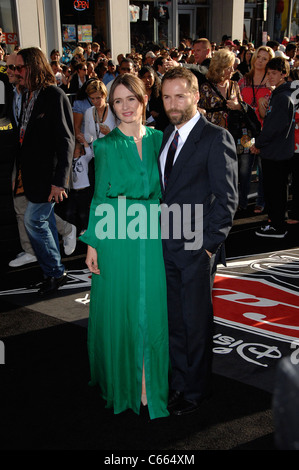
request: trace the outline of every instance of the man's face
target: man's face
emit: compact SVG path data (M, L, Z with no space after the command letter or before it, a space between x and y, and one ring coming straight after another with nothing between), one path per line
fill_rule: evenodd
M268 69L267 76L269 85L272 86L277 87L286 81L285 80L286 74L284 74L281 72L277 70L274 70Z
M7 63L7 75L10 83L14 85L17 85L19 82L15 74L15 70L16 60L17 55L15 54L11 54L7 56L6 65Z
M133 66L130 62L125 62L121 64L119 69L120 75L122 75L126 73L134 73Z
M115 73L116 70L116 66L111 64L109 66L108 64L108 69L109 73Z
M27 66L25 66L23 58L21 55L17 55L16 60L16 70L15 74L17 78L19 81L20 86L27 87L28 89L29 85L28 80L27 81L28 75L28 71Z
M154 63L156 59L156 57L152 57L148 56L149 57L146 57L145 63L150 66L152 66Z
M205 43L198 43L194 45L193 50L195 61L197 64L201 64L209 55L210 54L210 50Z
M171 123L179 128L181 127L194 116L197 110L197 103L199 99L199 92L191 92L187 80L179 78L177 78L170 80L165 80L162 89L162 97L165 111Z

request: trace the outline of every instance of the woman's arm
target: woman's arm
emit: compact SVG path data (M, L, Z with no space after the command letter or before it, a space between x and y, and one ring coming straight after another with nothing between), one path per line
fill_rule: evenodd
M98 266L98 258L96 249L88 245L87 252L87 254L85 262L91 273L100 275L100 270Z

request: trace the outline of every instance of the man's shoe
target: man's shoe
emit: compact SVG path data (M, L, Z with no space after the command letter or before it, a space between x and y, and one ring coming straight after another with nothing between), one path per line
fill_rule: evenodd
M75 250L76 246L76 241L77 243L76 236L76 232L77 230L75 226L73 225L72 224L72 229L70 234L66 236L63 237L63 241L64 251L67 256L71 255Z
M266 225L259 228L255 233L257 236L269 238L279 238L281 239L285 237L287 233L287 231L283 229L282 230L276 229L274 227L270 225Z
M31 253L21 252L23 253L19 253L15 259L9 262L9 266L12 267L19 267L24 265L27 264L36 262L37 260L36 256L29 254Z
M40 286L38 293L40 295L50 294L55 292L57 290L67 282L67 272L65 271L61 277L57 278L53 277L49 277L44 280Z
M171 410L174 415L178 416L182 416L190 414L198 410L200 406L197 402L191 401L189 401L184 399L179 402L178 403L176 407L175 407Z
M171 409L179 403L183 398L183 392L177 391L170 391L169 395L168 404L167 408L170 410Z

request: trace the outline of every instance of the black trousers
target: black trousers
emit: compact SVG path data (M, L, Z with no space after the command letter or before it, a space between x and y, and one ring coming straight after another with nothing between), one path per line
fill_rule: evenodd
M211 386L213 331L213 319L212 290L215 273L212 272L215 261L215 256L209 257L203 248L199 253L195 254L184 266L178 264L175 255L164 249L164 257L166 272L169 327L169 339L171 371L170 389L184 392L184 397L188 400L198 401L210 393Z
M273 227L277 229L283 229L285 222L285 216L287 207L288 187L288 177L290 165L290 160L277 161L265 159L262 158L262 168L263 174L264 194L267 213Z
M290 171L292 179L291 189L292 195L291 209L289 213L289 217L290 219L299 220L299 153L295 153L290 162Z
M77 227L78 231L87 229L88 225L90 205L92 197L91 187L86 187L81 190L77 190L71 189L68 196L65 213L68 221Z

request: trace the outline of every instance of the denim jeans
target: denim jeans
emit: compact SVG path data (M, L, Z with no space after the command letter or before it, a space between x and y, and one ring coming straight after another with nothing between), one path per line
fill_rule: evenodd
M63 275L65 268L61 261L59 241L54 212L54 203L33 203L29 201L27 207L24 217L24 222L31 243L38 261L45 277L55 277L57 278Z

